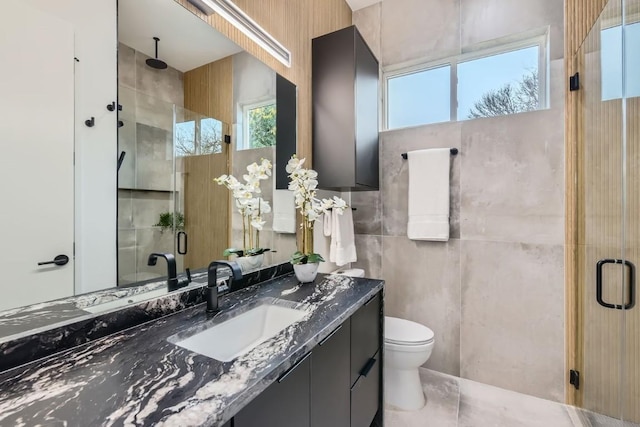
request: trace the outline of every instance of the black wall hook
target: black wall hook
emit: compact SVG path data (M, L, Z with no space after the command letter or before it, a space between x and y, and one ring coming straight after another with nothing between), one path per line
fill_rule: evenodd
M116 107L116 102L111 102L113 103L109 104L106 106L107 110L112 112L115 111ZM117 107L118 111L122 111L122 105L118 104L117 103Z
M124 126L124 122L122 120L118 120L118 128L120 128Z
M90 119L86 120L85 121L85 125L88 127L93 127L95 124L95 117L92 116Z

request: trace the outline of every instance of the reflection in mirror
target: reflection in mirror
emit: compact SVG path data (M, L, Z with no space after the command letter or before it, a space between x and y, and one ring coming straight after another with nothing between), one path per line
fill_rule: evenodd
M22 235L9 240L23 242L27 252L14 250L7 259L14 271L30 271L5 281L21 285L7 289L0 310L35 304L0 313L0 327L6 324L19 327L17 319L39 319L32 327L41 327L75 317L119 307L123 302L158 295L166 290L167 264L146 265L150 252L175 253L178 273L205 268L212 259L221 259L224 248L235 245L237 225L231 214L229 191L213 183L213 178L225 173L241 173L249 163L268 157L273 163L279 110L295 110L295 90L288 100L293 106L280 106L281 98L276 101L276 74L174 0L118 0L117 20L115 6L101 11L89 6L78 9L72 0L59 0L55 8L46 0L4 1L2 15L17 24L12 30L16 36L45 23L50 34L46 43L18 47L0 42L3 54L28 49L43 55L31 55L37 62L49 57L47 69L19 60L3 81L3 104L14 106L5 110L15 129L2 126L2 135L17 134L24 140L48 140L53 151L38 148L39 158L19 152L20 144L6 158L30 156L32 169L22 162L21 173L39 177L32 188L22 186L4 190L23 206L40 216L19 230L32 230L36 240L27 242ZM268 254L263 266L284 261L295 249L295 235L273 232L271 213L263 235L264 243L277 252ZM14 108L23 104L47 110L36 127L30 125L34 108ZM36 266L61 254L69 255L69 262L63 266L55 264ZM66 232L68 242L45 247L43 241L55 242L54 231ZM26 210L17 210L10 223L19 224L29 221ZM168 66L163 69L148 66L149 58L156 58L156 36L159 40L157 58ZM71 54L78 58L74 66L53 67ZM265 199L273 200L273 179L264 182ZM28 79L29 93L9 89ZM117 33L117 51L108 35ZM54 212L52 207L65 205L66 212ZM117 222L109 223L104 218L115 217L117 208ZM62 150L61 141L75 142ZM77 251L73 257L74 226ZM46 129L46 135L37 135L39 129ZM98 90L113 87L112 93ZM34 93L52 95L46 99ZM43 279L36 286L32 278ZM32 202L43 202L40 209ZM75 195L73 176L77 177ZM92 166L99 159L101 167Z

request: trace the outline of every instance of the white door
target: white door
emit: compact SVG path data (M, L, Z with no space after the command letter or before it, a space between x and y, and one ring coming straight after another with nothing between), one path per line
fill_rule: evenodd
M0 222L2 228L0 232L0 293L0 310L54 299L72 295L74 288L73 241L74 225L74 35L72 26L68 23L25 4L21 0L3 1L0 7L0 148ZM70 260L64 265L49 264L38 266L39 262L52 261L57 255L66 255Z

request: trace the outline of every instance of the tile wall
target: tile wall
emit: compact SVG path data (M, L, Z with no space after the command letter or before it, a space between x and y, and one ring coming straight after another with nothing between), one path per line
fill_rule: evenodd
M352 18L384 67L412 61L429 61L454 55L481 42L549 27L550 109L516 115L437 124L380 132L381 191L351 194L360 261L355 265L366 269L369 276L386 279L387 314L421 322L436 332L436 347L426 366L434 370L557 401L564 400L564 284L563 280L564 222L563 3L552 0L535 0L524 3L505 0L387 0L355 12ZM408 169L400 154L411 150L437 147L457 147L461 153L452 158L451 185L451 239L447 243L415 241L406 238Z
M127 152L118 175L118 280L121 285L166 275L166 264L159 262L155 267L147 266L148 255L152 252L174 252L174 234L170 231L161 231L159 227L155 227L161 213L174 210L174 188L180 188L174 182L173 137L173 105L183 106L183 74L170 66L164 70L155 70L144 64L148 56L120 43L118 49L119 102L124 107L119 117L125 124L119 129L118 150ZM178 272L182 271L181 260L178 256Z

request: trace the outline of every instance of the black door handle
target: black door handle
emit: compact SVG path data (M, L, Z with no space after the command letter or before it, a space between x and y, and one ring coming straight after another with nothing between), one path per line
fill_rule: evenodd
M635 305L635 295L636 291L635 276L635 265L628 260L614 259L602 259L597 262L596 277L596 298L598 303L605 308L624 310L632 309ZM629 301L626 305L612 304L604 301L603 296L602 269L605 264L623 264L629 268L629 278L628 282L629 292Z
M69 257L65 255L57 255L53 260L44 262L40 262L39 261L38 266L54 264L58 266L62 266L68 263L69 261Z
M177 250L178 254L182 255L186 255L188 250L188 240L187 233L183 231L181 231L177 233ZM184 247L182 250L181 241L181 236L184 236Z

